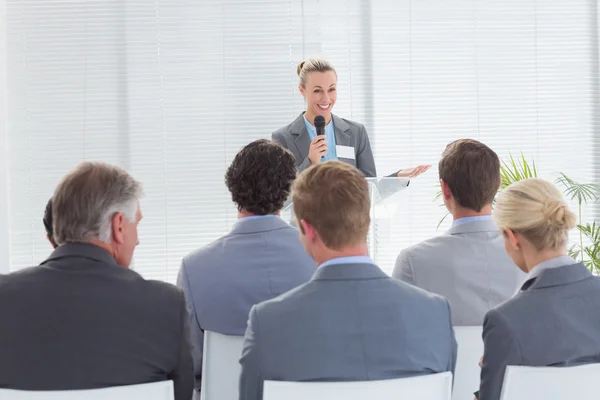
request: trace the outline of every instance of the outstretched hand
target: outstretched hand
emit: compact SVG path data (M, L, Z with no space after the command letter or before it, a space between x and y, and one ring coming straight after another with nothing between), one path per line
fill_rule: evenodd
M414 178L420 175L428 170L431 166L432 165L422 165L412 168L406 168L401 170L397 173L397 177Z

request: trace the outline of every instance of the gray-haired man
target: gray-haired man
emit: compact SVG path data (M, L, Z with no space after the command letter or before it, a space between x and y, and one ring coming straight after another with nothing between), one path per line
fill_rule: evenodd
M40 267L26 269L0 277L0 344L0 387L28 390L59 390L86 389L174 380L176 400L190 399L193 387L193 369L188 336L187 317L183 293L168 283L146 280L128 268L138 241L137 226L142 217L139 205L142 185L122 169L107 164L85 162L65 176L56 189L52 202L54 239L59 246Z

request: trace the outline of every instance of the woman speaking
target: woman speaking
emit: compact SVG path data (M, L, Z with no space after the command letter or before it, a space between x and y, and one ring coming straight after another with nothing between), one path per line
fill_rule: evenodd
M300 80L299 89L308 107L295 121L272 134L272 140L278 143L292 152L296 160L296 165L300 171L320 162L330 160L338 160L349 163L355 166L367 177L376 177L376 169L373 155L366 130L362 124L341 118L332 114L332 109L336 101L337 74L334 68L325 60L318 58L311 58L299 64L297 71ZM403 169L390 176L415 178L430 168L429 164L412 168ZM315 124L315 118L324 118L324 128L318 136Z

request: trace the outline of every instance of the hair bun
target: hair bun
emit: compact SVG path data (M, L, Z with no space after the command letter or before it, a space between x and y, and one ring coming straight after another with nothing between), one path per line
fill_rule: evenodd
M548 200L544 205L543 210L543 214L545 219L550 225L562 228L570 229L576 226L576 216L568 208L567 204L561 201L553 200Z
M303 61L299 63L297 67L297 75L300 76L302 70L305 64L305 61Z

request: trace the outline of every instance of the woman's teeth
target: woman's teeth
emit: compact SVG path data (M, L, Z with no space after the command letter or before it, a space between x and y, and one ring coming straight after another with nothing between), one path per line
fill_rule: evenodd
M322 109L327 109L329 108L329 104L324 106L322 105L317 105Z

